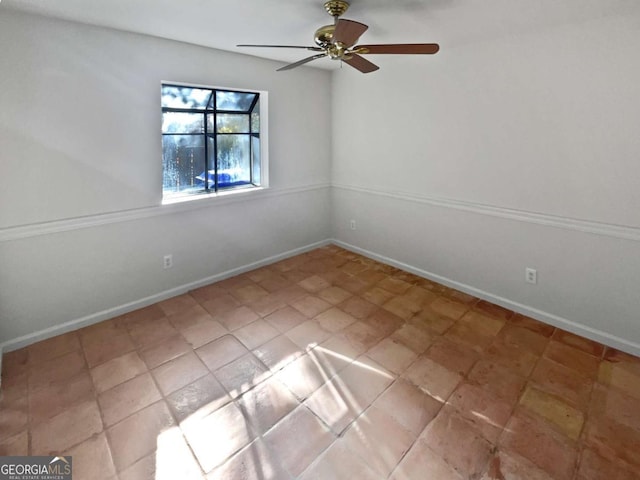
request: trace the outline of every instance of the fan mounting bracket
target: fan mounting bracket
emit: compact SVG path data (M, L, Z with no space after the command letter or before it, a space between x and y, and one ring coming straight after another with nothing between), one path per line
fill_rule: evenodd
M328 0L324 5L325 10L332 16L336 18L339 17L345 13L349 7L349 3L343 0Z

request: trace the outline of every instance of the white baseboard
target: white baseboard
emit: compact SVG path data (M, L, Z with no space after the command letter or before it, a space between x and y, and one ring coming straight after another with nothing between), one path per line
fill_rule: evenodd
M640 344L625 339L553 314L516 302L430 272L396 260L355 246L333 238L331 243L367 257L393 266L482 299L548 324L634 355L640 357Z
M2 364L2 352L9 352L46 339L97 323L187 292L194 289L306 252L332 243L346 249L384 263L388 264L501 306L551 325L571 332L640 357L640 344L619 337L552 314L490 293L373 252L366 250L336 239L328 239L294 249L186 284L131 302L98 312L39 331L10 340L0 344L0 372Z
M331 240L327 239L294 249L214 275L155 294L141 299L104 310L45 329L10 340L0 344L0 358L2 351L7 352L15 350L46 339L84 327L145 307L187 292L200 287L244 273L311 250L331 244Z

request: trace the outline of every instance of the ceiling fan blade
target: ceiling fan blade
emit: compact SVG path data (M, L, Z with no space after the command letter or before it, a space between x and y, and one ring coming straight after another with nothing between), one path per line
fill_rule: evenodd
M352 54L350 59L343 58L343 61L363 73L369 73L375 71L379 69L379 67L366 59L356 54Z
M319 47L307 46L285 45L269 45L247 44L238 44L237 47L248 47L271 48L287 48L304 49L314 51L322 51L325 50Z
M348 47L350 47L355 44L361 35L368 29L367 25L355 21L343 19L339 19L336 24L332 39L333 43L341 42Z
M361 54L436 54L439 50L439 44L376 44L374 45L359 45L353 48Z
M297 67L319 58L325 57L327 54L325 53L321 53L323 54L317 54L306 58L294 63L290 64L287 65L276 70L279 71L289 70Z

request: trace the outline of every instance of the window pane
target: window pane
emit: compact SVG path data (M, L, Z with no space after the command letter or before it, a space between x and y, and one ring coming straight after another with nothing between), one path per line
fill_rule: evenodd
M251 113L251 131L254 133L259 133L260 131L260 102L258 101L255 106L252 112Z
M251 138L251 145L252 165L253 173L252 183L256 185L261 185L261 174L260 167L261 163L260 150L260 138L253 136Z
M217 133L249 133L249 115L243 114L217 114Z
M212 94L212 90L185 87L181 87L162 85L162 107L179 108L195 108L204 109L209 101Z
M217 104L216 106L218 110L226 110L247 112L251 106L256 94L252 93L223 91L216 91L216 100Z
M218 170L219 168L218 177L219 187L223 187L250 184L251 178L250 166L249 143L250 135L232 134L230 135L218 135L217 138Z
M203 115L199 113L194 114L190 113L164 112L163 116L162 133L204 133Z
M205 169L204 154L204 137L199 135L163 135L163 193L165 197L177 194L187 194L202 190L203 182L196 177Z

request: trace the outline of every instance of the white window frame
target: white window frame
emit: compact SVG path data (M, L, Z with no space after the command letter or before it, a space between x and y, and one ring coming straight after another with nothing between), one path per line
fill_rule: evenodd
M240 88L236 87L216 86L189 83L177 81L163 80L160 83L160 91L162 95L162 86L169 85L190 88L195 88L225 90L239 92L255 93L259 94L260 122L260 130L259 134L260 148L260 185L256 186L249 186L241 188L228 188L220 189L216 192L187 194L183 196L177 196L169 198L165 197L162 191L162 180L160 185L162 200L161 204L165 205L225 197L232 195L261 191L269 188L269 157L268 153L269 149L268 138L268 91L263 90ZM160 125L159 130L162 144L162 114L159 115ZM162 112L162 105L160 105L160 111Z

